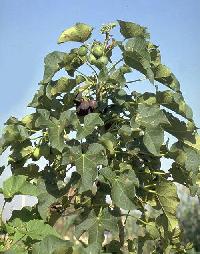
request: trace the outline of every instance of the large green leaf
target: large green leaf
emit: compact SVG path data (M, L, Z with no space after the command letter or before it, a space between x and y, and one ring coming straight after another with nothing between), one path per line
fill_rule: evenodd
M119 207L124 209L129 210L135 209L134 199L135 195L135 186L138 186L138 180L133 170L129 170L128 172L124 172L119 175L120 176L116 175L114 171L107 167L100 170L100 173L111 183L112 187L111 192L111 196L113 203L117 205Z
M60 116L59 120L53 117L50 117L50 112L47 110L42 109L38 110L39 115L40 114L35 124L38 127L44 127L48 128L48 131L50 143L53 148L58 149L61 153L65 146L64 139L64 129L68 126L66 125L71 125L71 122L68 122L70 116L71 117L73 115L73 111L69 116L69 112L62 112L60 115Z
M176 210L179 203L179 199L177 193L176 187L175 184L168 180L162 179L157 185L156 189L156 193L158 201L158 202L162 208L163 212L167 218L168 220L168 225L172 231L178 224L178 220L176 216Z
M14 176L14 175L12 176L3 182L3 193L5 198L10 198L17 194L31 195L36 196L39 194L38 190L36 186L28 182L26 176L22 175Z
M105 150L104 148L101 144L95 143L91 144L90 144L86 153L82 153L82 150L80 146L76 147L72 147L70 151L74 161L77 171L81 176L81 185L80 192L86 191L91 189L95 179L97 175L97 165L107 165L107 160L105 154Z
M56 198L54 196L49 193L48 192L46 188L47 188L44 182L42 181L38 181L37 187L40 194L37 196L38 200L37 208L39 213L41 217L44 221L48 218L49 218L50 212L49 208L54 202L55 204Z
M155 240L159 238L160 236L159 231L155 223L156 222L149 222L146 226L146 230L151 239L155 239Z
M180 165L184 166L187 171L197 172L199 171L200 163L200 152L192 147L189 146L181 142L177 142L173 144L170 150L171 155L174 160Z
M149 128L153 128L163 124L169 123L165 115L158 105L153 105L151 106L143 104L139 104L138 107L137 114L135 120L133 117L132 121L134 122L134 121L142 126Z
M146 30L148 29L145 27L143 27L135 23L131 22L127 22L120 20L118 20L118 22L120 26L120 31L121 33L126 39L134 37L138 37L149 38L149 35Z
M94 211L92 210L86 220L85 220L80 224L76 227L75 234L78 239L85 231L89 231L89 240L88 238L89 244L95 243L99 243L102 244L104 237L104 231L106 230L111 232L114 233L118 232L118 226L117 224L118 218L113 215L109 209L105 208L96 215Z
M59 234L55 231L56 230L49 225L50 224L44 224L46 223L42 220L35 219L27 221L23 221L20 219L18 217L7 223L7 229L9 233L13 233L18 235L20 238L20 235L25 237L29 237L34 240L41 240L47 236L49 235L53 235L57 237L59 237Z
M155 155L158 156L160 155L160 148L164 141L164 132L162 128L158 126L157 128L146 128L144 133L143 140L144 144L149 151L150 152Z
M193 115L191 108L186 104L182 95L178 93L175 93L169 90L161 92L157 92L156 96L158 103L170 109L184 117L185 117L190 120L192 119Z
M2 151L4 146L5 147L6 147L14 143L18 142L22 142L29 138L29 133L27 129L22 125L18 124L10 124L5 127L3 131L3 135L2 136L0 145L2 146Z
M93 132L96 126L100 126L104 125L104 123L100 117L98 113L90 113L84 117L84 125L82 128L80 125L77 131L76 139L78 139L79 140L84 138Z
M182 140L185 142L190 142L195 143L195 137L192 129L191 131L186 124L186 123L180 120L176 117L174 116L170 113L164 110L164 112L169 122L163 125L162 124L163 129L175 137L180 140Z
M58 40L58 43L62 43L70 41L82 42L86 42L84 41L88 40L91 35L93 28L90 26L86 24L82 23L76 23L75 25L63 31L60 36Z
M115 137L112 133L108 132L104 133L106 134L101 135L101 137L99 139L100 143L104 145L106 149L111 153L109 154L114 154L115 152L114 150L117 144L117 141Z
M67 93L71 91L76 85L76 80L74 79L70 79L66 77L61 77L61 78L55 81L52 81L47 87L47 91L48 91L47 95L51 100L52 96L53 96L57 95L56 96L61 93Z
M63 240L55 236L51 235L47 236L42 240L42 241L38 243L33 246L32 254L66 254L70 250L73 245L69 240Z
M179 82L175 76L171 71L169 68L162 64L159 64L154 70L154 74L155 80L156 80L161 83L167 86L173 90L177 92L181 91L180 90L180 86Z
M56 72L63 68L63 63L64 59L67 54L63 52L55 51L51 53L50 53L46 56L44 60L45 65L44 69L45 68L44 72L43 83L47 83L50 82L50 81Z
M145 75L150 81L152 84L154 81L154 74L151 69L151 59L150 54L147 47L147 44L144 38L138 37L134 38L132 38L128 40L128 41L125 45L123 53L125 63L129 66L139 71Z

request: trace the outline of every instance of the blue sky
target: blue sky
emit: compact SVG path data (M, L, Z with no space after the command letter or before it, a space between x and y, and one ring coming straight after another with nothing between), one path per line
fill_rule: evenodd
M26 110L26 106L33 96L42 77L43 73L43 59L46 54L54 50L67 50L66 44L57 46L56 42L60 32L69 27L78 21L87 23L97 28L102 24L120 19L135 22L148 27L153 42L160 46L163 62L171 68L180 81L182 90L186 100L193 109L196 122L200 125L199 73L200 67L200 52L199 48L200 42L200 31L199 27L200 21L200 0L170 0L166 1L154 0L139 0L95 1L89 0L81 1L75 0L71 1L61 0L36 0L32 1L22 0L13 1L9 0L0 0L0 68L1 76L0 85L1 89L0 98L0 130L5 121L10 115L21 116L25 114Z

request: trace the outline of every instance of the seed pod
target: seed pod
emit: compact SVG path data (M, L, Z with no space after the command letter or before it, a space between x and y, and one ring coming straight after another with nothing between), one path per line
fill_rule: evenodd
M81 101L79 106L77 106L77 115L80 116L84 116L88 114L89 112L90 114L90 110L89 103L88 101L84 101L83 99L82 103Z
M89 106L93 111L97 106L97 102L94 100L90 100L89 102Z

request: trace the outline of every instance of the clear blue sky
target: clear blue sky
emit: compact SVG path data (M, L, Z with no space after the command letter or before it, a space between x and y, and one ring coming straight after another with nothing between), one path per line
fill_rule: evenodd
M0 130L2 127L3 123L10 115L21 116L25 113L26 106L33 96L37 88L38 81L42 80L43 70L43 58L49 52L55 50L66 50L65 44L60 46L56 44L57 39L61 31L78 21L88 23L97 28L102 24L120 19L135 22L148 27L151 34L152 41L160 46L163 62L171 68L179 79L181 83L182 90L186 100L193 109L195 119L200 127L200 94L199 81L200 63L199 59L200 55L200 31L199 27L200 23L200 0L170 0L166 1L156 0L136 0L96 1L88 0L82 1L74 0L70 1L64 0L36 0L32 1L22 0L0 0L0 70L1 75L0 84L1 89L0 98Z

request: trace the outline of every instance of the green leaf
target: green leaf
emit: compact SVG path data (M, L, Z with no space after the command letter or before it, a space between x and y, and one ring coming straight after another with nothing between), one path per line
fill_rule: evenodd
M107 78L107 82L110 82L114 84L118 84L122 87L126 84L126 80L124 76L124 73L119 69L117 70L115 70L110 74L108 80Z
M48 193L45 183L42 181L38 181L37 187L40 194L37 196L38 200L37 208L39 213L41 217L44 221L48 218L49 218L50 212L49 208L52 204L56 202L56 198L52 195Z
M35 94L32 100L28 105L28 107L31 107L36 108L40 106L40 101L43 97L45 94L45 87L44 85L40 85L40 87Z
M91 190L92 186L97 175L97 165L107 165L107 160L104 154L105 150L103 146L97 143L92 143L94 144L90 144L86 153L82 153L82 151L80 146L76 147L72 147L70 151L76 166L77 171L81 176L81 185L80 192Z
M174 160L180 165L184 166L187 171L196 172L196 174L199 170L200 164L200 152L192 147L190 147L181 142L175 142L177 143L173 144L170 150L171 155Z
M54 228L47 224L42 220L35 219L27 221L23 221L18 218L16 218L9 222L8 222L7 226L9 231L11 232L15 232L19 234L21 234L21 236L27 236L34 240L41 240L47 236L49 235L53 235L57 237L59 237L58 233L56 232Z
M64 139L64 130L67 125L67 124L71 125L70 121L69 123L66 121L72 116L74 112L71 112L69 115L69 112L62 112L60 115L60 116L59 120L53 117L50 117L50 112L47 110L42 109L38 110L38 112L40 115L36 121L35 125L38 127L44 127L48 128L48 131L50 143L52 147L62 152L65 146Z
M115 136L112 133L108 132L102 135L101 136L99 139L100 143L105 146L106 149L109 149L107 150L111 153L109 154L114 154L115 152L114 150L117 143Z
M113 203L117 205L119 207L124 209L129 210L135 209L134 199L135 195L135 186L138 186L138 180L133 170L129 170L128 172L125 172L117 176L114 171L113 171L109 168L104 168L100 170L100 173L111 183L112 187L111 191L111 195Z
M23 126L18 124L11 124L6 126L3 131L3 137L4 145L10 145L15 142L22 142L26 140L29 136L28 130Z
M168 224L171 230L173 230L178 224L178 220L176 216L176 210L179 203L179 199L177 193L176 186L172 182L168 180L162 179L158 184L156 188L156 190L158 202L160 205L163 211L168 220Z
M150 38L149 37L149 35L146 30L148 29L145 27L143 27L135 23L131 22L126 22L121 20L117 20L120 26L120 32L126 39L134 37Z
M156 228L156 224L153 222L149 222L146 226L146 230L148 234L151 238L152 239L156 240L156 238L157 240L160 236L157 226Z
M77 226L76 225L75 234L78 239L85 231L89 231L89 238L88 240L89 244L95 244L93 243L99 244L97 243L102 244L104 237L104 231L106 230L111 232L114 233L118 232L118 226L117 224L118 218L112 215L110 210L106 208L105 207L97 216L93 210L92 210L87 218L82 223Z
M5 198L10 198L17 194L31 195L36 196L39 194L36 186L26 181L27 177L23 175L14 176L14 175L3 182L3 193Z
M122 125L122 127L118 130L120 131L118 131L120 135L127 137L130 137L132 133L132 128L130 126L126 125Z
M169 68L164 65L160 64L154 69L154 74L155 80L156 80L161 83L165 85L175 91L178 92L180 91L180 86L179 82Z
M195 143L195 137L193 133L188 127L185 122L182 121L177 118L170 113L164 110L164 112L168 120L168 122L167 124L163 124L162 126L165 131L169 133L175 137L180 140L182 140L187 143L188 142Z
M146 128L144 133L143 140L144 144L148 150L150 152L156 156L159 156L160 154L160 148L164 141L164 132L162 128L158 127L156 129L152 128Z
M168 123L168 121L165 115L158 105L153 105L151 106L143 104L139 104L138 107L137 114L135 120L133 117L133 121L134 121L142 126L149 128L151 127L152 128Z
M145 75L150 81L152 84L154 81L154 74L152 70L151 69L151 59L150 54L148 50L146 40L140 37L135 37L137 38L133 38L129 39L125 46L123 53L125 63L129 66L139 71Z
M60 36L58 40L58 44L70 41L83 42L84 42L90 38L93 28L90 26L86 24L82 23L76 23L75 25L63 31Z
M2 137L4 136L0 137L0 155L6 150L9 145L10 144L6 143L6 141L4 137Z
M33 246L32 254L56 254L54 253L61 254L66 254L70 250L73 245L69 240L63 240L52 235L48 235L50 236L47 236L40 242L34 245Z
M89 254L93 253L98 254L103 253L101 252L102 248L101 244L97 242L98 243L95 242L93 243L88 245L88 246L85 250L85 252L83 254ZM83 253L81 251L81 254Z
M84 138L93 132L96 126L103 126L104 124L104 123L100 117L98 113L90 113L84 117L84 125L82 128L80 125L77 131L76 139L79 140Z
M156 96L158 103L170 109L184 117L185 117L190 120L192 120L193 114L191 108L186 104L182 95L178 93L175 93L169 90L161 92L157 92Z
M71 91L76 85L76 80L74 79L70 79L66 77L61 77L61 78L55 81L52 81L47 88L48 88L49 92L47 95L51 100L51 97L56 95L56 96L61 93L67 93Z
M55 51L51 53L50 53L46 56L44 60L45 66L44 72L43 83L47 83L50 82L55 73L60 70L63 66L64 59L67 54L63 52Z

